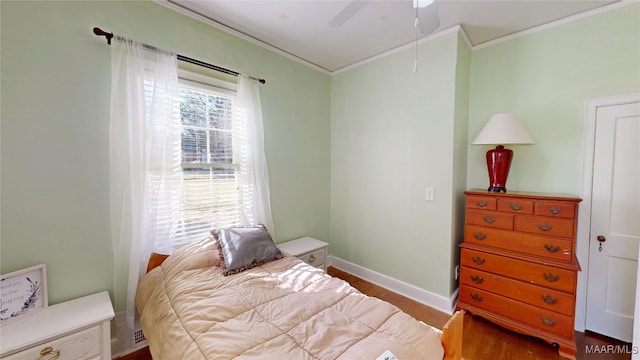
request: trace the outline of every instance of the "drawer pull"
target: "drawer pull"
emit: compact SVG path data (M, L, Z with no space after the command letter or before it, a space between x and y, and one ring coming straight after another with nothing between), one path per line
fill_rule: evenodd
M483 265L486 261L485 259L478 257L472 257L473 262L478 265Z
M487 216L488 217L484 217L483 219L486 223L490 224L495 222L495 219L491 217Z
M312 253L308 259L309 263L314 263L316 258L315 257Z
M555 246L547 244L544 245L544 246L547 251L551 253L555 253L559 251L560 250L560 246Z
M544 302L549 305L555 305L558 301L558 299L553 297L549 295L543 295L541 297Z
M561 210L562 209L553 207L548 210L554 215L557 215L561 213Z
M473 275L470 276L472 281L477 284L482 284L484 281L485 280L481 277Z
M487 206L487 203L483 201L479 201L476 203L478 207L483 208Z
M522 209L524 207L520 205L515 203L511 203L513 204L510 204L510 208L515 211L518 211Z
M560 276L558 275L554 275L551 273L544 273L544 278L549 282L555 282L559 280L560 278Z
M541 316L541 321L547 326L552 327L556 325L558 321L545 316L543 316L542 318Z
M477 240L485 240L486 238L486 234L485 234L481 232L476 232L475 231L474 236Z
M483 297L479 295L474 293L475 294L470 294L470 296L472 299L474 301L479 303L483 301Z
M40 356L35 360L45 360L45 357L45 356L52 355L52 357L46 358L46 360L54 360L58 359L60 355L60 351L59 350L55 350L51 347L46 347L40 351Z
M538 224L538 228L543 231L550 231L552 228L552 226L547 224Z

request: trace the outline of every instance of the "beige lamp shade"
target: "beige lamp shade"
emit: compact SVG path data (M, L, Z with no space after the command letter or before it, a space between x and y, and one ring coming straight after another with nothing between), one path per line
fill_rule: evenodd
M477 145L494 145L517 144L535 144L535 142L526 129L518 117L512 113L501 113L492 115L487 123L474 140L472 144Z

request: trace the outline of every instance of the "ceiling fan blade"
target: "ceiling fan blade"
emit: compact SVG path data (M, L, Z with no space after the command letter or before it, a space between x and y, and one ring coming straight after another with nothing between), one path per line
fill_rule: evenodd
M436 30L440 25L438 6L437 1L433 1L430 5L418 9L418 13L419 25L420 33L424 35L429 34Z
M352 1L341 11L333 18L328 22L329 26L334 27L338 27L342 25L358 12L365 6L366 6L369 1L364 1L358 0L360 1Z

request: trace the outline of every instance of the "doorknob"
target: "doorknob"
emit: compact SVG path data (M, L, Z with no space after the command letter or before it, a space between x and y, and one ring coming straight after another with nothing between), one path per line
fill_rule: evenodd
M602 235L598 235L597 238L597 239L599 242L599 250L601 253L602 249L602 244L606 241L606 237Z

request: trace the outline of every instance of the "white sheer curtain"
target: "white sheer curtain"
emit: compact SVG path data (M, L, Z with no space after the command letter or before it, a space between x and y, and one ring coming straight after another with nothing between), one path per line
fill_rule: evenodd
M129 40L120 39L111 46L112 76L110 133L110 196L112 241L114 254L114 294L116 311L125 311L128 328L133 329L135 316L135 295L138 281L145 271L148 256L154 249L171 245L171 238L175 233L172 215L180 208L180 122L178 114L177 92L178 86L176 54L149 49L142 44Z
M238 177L241 191L241 200L244 213L243 224L264 224L275 239L275 230L271 212L268 169L264 148L264 136L259 84L247 76L240 74L238 78L237 95L234 128L234 137L245 138L246 142L234 141L234 162L240 164Z
M125 314L127 327L133 330L135 322L135 294L139 279L145 272L149 254L155 250L173 247L176 240L184 241L180 223L183 201L181 159L181 123L179 113L179 89L176 54L154 49L131 40L117 39L112 44L112 79L110 133L110 196L112 241L114 256L114 295L116 312ZM268 172L264 148L262 116L258 83L241 74L238 78L238 86L234 121L233 142L234 162L239 165L236 173L242 211L240 224L264 224L275 238L270 205Z

